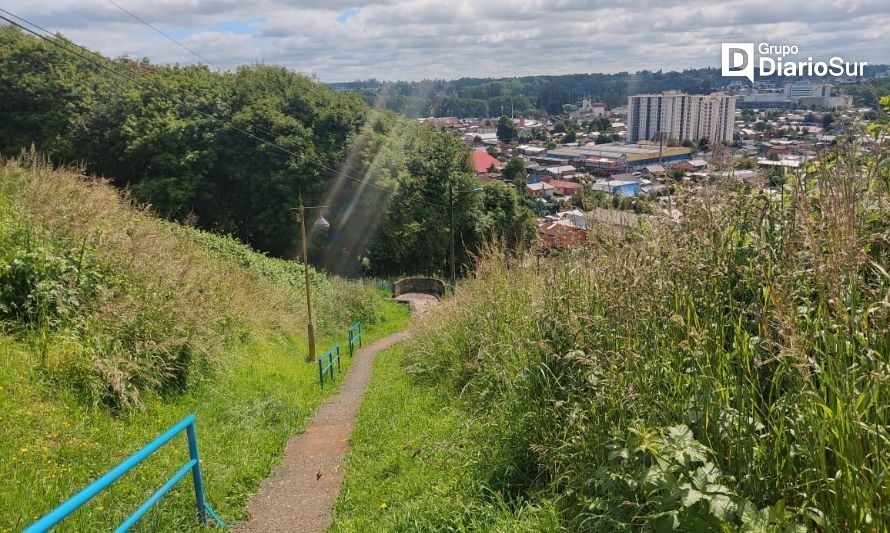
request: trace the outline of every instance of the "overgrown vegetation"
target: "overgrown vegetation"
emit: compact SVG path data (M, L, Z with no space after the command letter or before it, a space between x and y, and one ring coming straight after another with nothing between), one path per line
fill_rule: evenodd
M162 66L121 57L113 61L80 49L60 36L53 39L57 46L5 26L0 28L0 155L13 157L34 146L55 164L82 164L87 175L105 177L162 216L220 234L229 234L256 249L280 258L298 256L300 229L293 210L299 201L326 209L308 211L313 220L323 214L331 223L330 233L313 238L309 261L339 275L444 273L448 236L448 188L473 189L476 185L469 150L452 134L439 132L384 111L373 111L356 95L333 92L321 84L286 69L259 64L241 67L234 72L213 72L205 66ZM529 224L530 214L515 198L489 186L483 196L462 196L453 208L460 237L457 260L470 265L473 251L493 235L509 235Z
M473 445L483 449L465 467L517 516L553 504L560 529L605 531L628 530L884 530L890 522L888 470L890 383L890 315L888 263L890 256L890 168L879 144L827 156L788 182L782 195L744 191L731 184L714 185L694 196L677 199L685 216L678 224L658 223L631 235L595 234L586 250L525 267L495 251L482 260L475 279L425 321L407 350L408 368L420 383L442 383L448 390L444 403L461 407L474 429ZM449 528L450 518L431 518L419 511L431 530ZM461 449L465 433L457 432L440 447Z
M284 445L331 390L318 388L316 366L304 363L306 320L302 265L257 254L235 240L164 222L137 208L108 184L70 171L57 171L35 153L18 160L0 162L0 531L22 529L191 412L196 412L209 501L229 520L246 518L244 503L283 452ZM366 324L369 340L405 327L407 313L370 285L334 280L313 270L312 279L319 349L344 340L347 325L359 318ZM173 473L186 448L180 441L166 448L65 522L72 530L108 529L128 515ZM185 482L143 523L166 531L196 527L193 496Z

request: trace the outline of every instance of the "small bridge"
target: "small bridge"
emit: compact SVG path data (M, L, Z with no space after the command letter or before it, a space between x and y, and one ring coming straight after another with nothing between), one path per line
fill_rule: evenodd
M445 295L445 283L441 280L436 278L420 277L410 277L401 279L395 282L393 288L394 299L400 303L404 303L410 306L413 313L423 313L429 306L433 305L442 299Z

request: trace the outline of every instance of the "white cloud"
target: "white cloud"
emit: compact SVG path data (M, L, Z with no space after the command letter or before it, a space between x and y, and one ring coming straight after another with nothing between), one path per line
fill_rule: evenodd
M687 0L631 0L619 3L602 0L404 0L333 0L323 3L305 0L188 0L114 0L222 67L259 60L317 74L322 80L335 81L374 77L380 79L411 79L671 69L718 65L721 41L746 41L797 44L805 54L817 57L840 55L851 61L890 63L890 43L884 31L890 24L890 5L884 0L789 1L743 0L704 4ZM110 56L126 54L159 62L195 62L199 60L103 0L7 0L7 9Z

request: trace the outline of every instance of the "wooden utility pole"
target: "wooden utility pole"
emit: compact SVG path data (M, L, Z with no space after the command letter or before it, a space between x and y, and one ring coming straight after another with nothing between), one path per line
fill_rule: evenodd
M311 292L309 272L306 224L305 211L301 196L299 205L302 234L302 246L306 296L308 320L307 328L309 349L308 347L307 362L314 362L316 359L316 351L314 329L311 300Z

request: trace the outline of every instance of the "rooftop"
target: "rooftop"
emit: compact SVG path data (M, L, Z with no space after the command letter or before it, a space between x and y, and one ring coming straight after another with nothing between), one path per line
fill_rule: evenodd
M482 173L487 172L493 166L498 169L504 168L504 164L483 150L475 150L473 153L473 162L476 173Z

